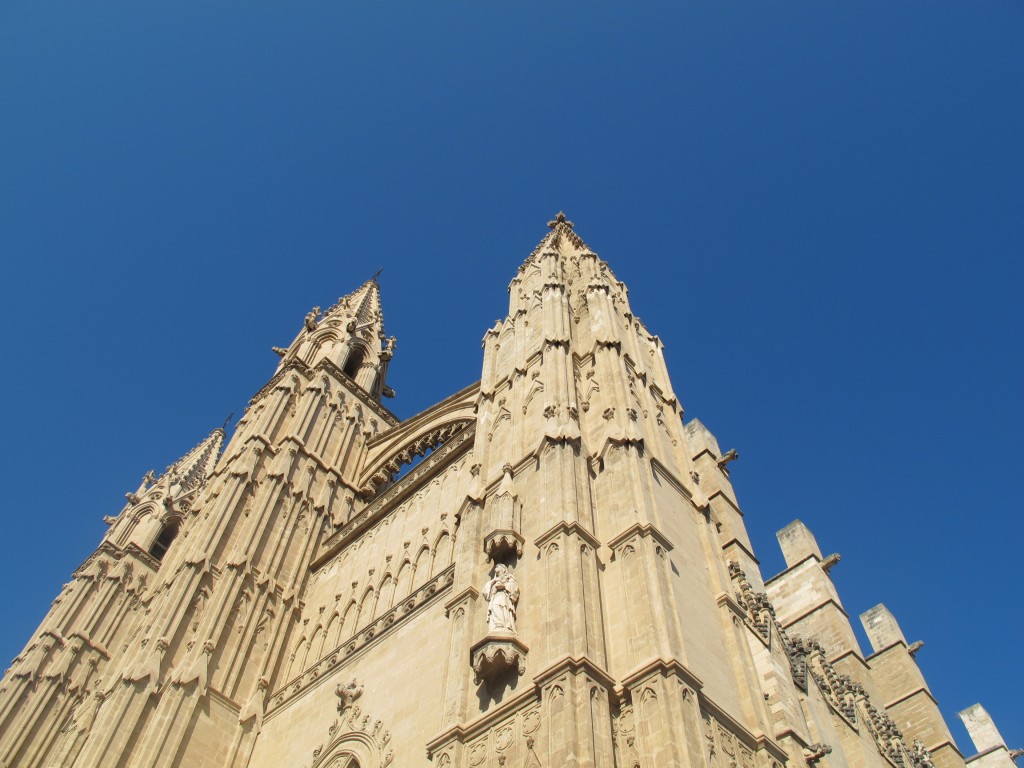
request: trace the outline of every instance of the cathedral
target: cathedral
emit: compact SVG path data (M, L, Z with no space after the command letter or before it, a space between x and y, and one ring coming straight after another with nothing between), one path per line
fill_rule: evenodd
M839 556L824 556L808 527L796 520L777 534L787 568L768 579L760 572L729 475L736 451L724 451L700 420L684 421L657 337L633 314L626 288L560 213L510 281L508 315L485 332L480 380L405 421L382 405L396 340L385 333L379 285L372 279L326 310L309 312L270 379L256 392L230 439L218 428L159 476L149 473L107 522L104 539L63 588L43 622L0 681L0 768L478 768L1014 768L1015 758L980 705L962 712L977 754L959 750L914 659L920 644L907 642L895 618L882 604L859 616L873 648L862 651L829 573Z

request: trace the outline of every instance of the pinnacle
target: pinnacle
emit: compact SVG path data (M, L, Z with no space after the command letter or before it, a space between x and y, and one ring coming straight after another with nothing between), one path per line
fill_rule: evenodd
M559 211L547 225L550 230L526 259L527 263L548 247L557 251L562 244L566 243L578 253L593 253L589 247L574 230L574 223L568 219L563 211Z
M224 427L217 427L209 435L177 461L167 468L166 474L172 478L172 485L175 479L181 482L183 490L189 491L193 490L203 483L216 464L220 456L220 450L226 435Z

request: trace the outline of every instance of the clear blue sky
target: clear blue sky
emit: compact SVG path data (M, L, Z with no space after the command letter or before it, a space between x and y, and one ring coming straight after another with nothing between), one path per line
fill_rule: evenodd
M852 617L883 600L911 639L927 641L918 658L964 752L973 752L954 712L980 700L1013 747L1024 746L1020 548L1024 418L1021 291L1024 274L1024 7L1019 0L593 3L399 2L86 2L8 0L0 6L0 316L7 341L3 367L0 580L6 586L0 660L18 653L70 572L87 556L145 470L165 467L246 402L274 371L272 345L290 342L310 305L327 305L381 268L386 324L400 340L391 375L397 414L408 417L480 377L482 333L507 310L506 284L559 208L629 286L634 309L666 344L669 369L685 408L742 455L732 474L766 576L782 567L773 533L798 516L815 531L823 550L844 555L833 574Z

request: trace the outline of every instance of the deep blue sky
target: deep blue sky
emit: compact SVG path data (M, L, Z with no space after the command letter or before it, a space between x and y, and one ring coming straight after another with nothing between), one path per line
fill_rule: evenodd
M897 615L909 640L925 639L919 662L965 753L974 753L954 712L980 700L1012 747L1024 746L1021 583L1022 329L1024 170L1024 9L1019 0L593 3L52 2L8 0L0 9L0 318L7 340L0 411L3 518L0 579L6 586L0 660L18 653L64 581L100 540L104 524L149 467L163 468L243 405L274 371L272 345L289 343L310 306L330 304L381 268L386 324L400 341L389 382L399 391L392 409L408 417L480 377L482 333L507 310L506 285L559 208L630 287L633 308L666 344L669 369L690 418L698 417L742 455L732 474L766 576L782 567L773 533L798 516L815 531L823 550L844 555L833 574L852 617L883 600Z

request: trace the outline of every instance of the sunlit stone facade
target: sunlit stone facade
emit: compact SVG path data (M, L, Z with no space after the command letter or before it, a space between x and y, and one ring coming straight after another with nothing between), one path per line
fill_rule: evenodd
M799 520L779 533L788 568L768 580L760 573L729 476L736 451L723 451L702 422L685 421L665 366L661 342L633 314L625 287L560 214L511 281L508 316L485 332L481 380L404 422L380 404L395 343L384 331L378 284L373 279L323 312L307 315L269 382L256 393L229 442L219 428L159 477L149 474L127 500L96 551L80 566L0 683L0 766L315 768L600 766L610 768L963 768L964 764L899 627L883 605L862 616L874 653L862 654L829 574L839 557L823 555L809 530ZM1012 757L980 706L966 713L985 768L1012 768Z

